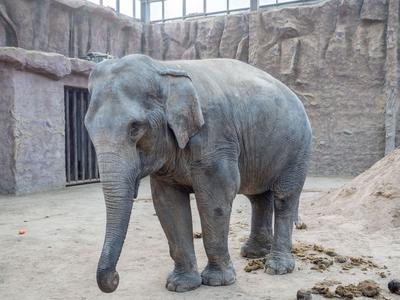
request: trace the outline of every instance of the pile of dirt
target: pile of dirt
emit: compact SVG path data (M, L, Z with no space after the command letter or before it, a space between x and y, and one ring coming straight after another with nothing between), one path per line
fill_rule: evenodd
M327 204L324 210L324 214L329 215L340 215L347 219L356 221L363 225L362 230L369 233L376 232L383 229L396 228L400 228L400 149L397 149L376 163L369 169L341 188L329 193L320 200Z

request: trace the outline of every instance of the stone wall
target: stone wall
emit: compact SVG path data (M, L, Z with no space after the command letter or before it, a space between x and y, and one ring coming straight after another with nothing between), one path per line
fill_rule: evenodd
M399 5L398 0L325 0L310 5L294 6L240 15L214 17L162 24L154 24L145 27L144 53L158 59L196 59L226 57L240 59L268 72L288 85L302 100L312 123L314 140L314 152L309 173L317 175L357 175L385 155L385 135L388 135L387 116L385 110L389 97L392 102L398 103L398 69ZM399 122L398 110L394 109L393 116L389 118L390 123ZM400 143L399 126L396 126L397 137L392 139L397 147Z
M82 0L0 0L0 47L5 46L21 47L25 49L59 53L71 57L83 57L89 52L94 51L111 54L118 57L133 53L142 52L142 24L131 18L116 14L112 9L99 6Z
M65 173L65 150L64 85L86 88L88 75L94 64L76 59L69 59L61 55L32 51L28 51L18 48L0 48L0 158L0 194L23 194L56 189L65 187L66 182Z
M400 144L399 88L399 0L325 0L305 5L291 6L244 14L193 19L162 24L142 24L127 17L118 16L112 10L94 5L81 0L0 0L0 45L13 45L25 48L59 53L71 57L85 56L88 51L108 52L118 58L126 54L141 52L160 60L219 58L235 58L249 63L270 73L288 85L302 99L312 123L314 140L314 152L310 169L312 175L355 175L365 170L389 151ZM10 75L0 72L3 78Z

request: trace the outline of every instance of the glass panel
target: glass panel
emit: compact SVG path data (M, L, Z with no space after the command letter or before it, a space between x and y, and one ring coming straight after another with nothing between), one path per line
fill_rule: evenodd
M183 4L183 0L165 0L164 4L165 6L165 17L166 19L171 18L182 17Z
M139 0L135 0L135 12L136 16L134 16L138 19L142 18L141 17L141 1Z
M120 2L120 13L121 13L128 16L133 16L133 0L123 0L121 1Z
M249 8L250 6L250 0L230 0L229 4L229 8L232 9Z
M116 0L103 0L103 4L104 6L113 8L115 11L116 7Z
M150 4L150 19L151 21L160 20L162 19L162 2L153 2L151 3Z
M100 3L99 0L90 0L88 1L96 4L99 4Z
M186 0L186 15L194 14L199 13L203 13L203 0Z
M278 0L278 3L284 3L297 1L299 0Z
M207 12L212 12L223 11L227 11L226 0L207 0L207 2L206 6Z
M276 0L260 0L259 4L260 6L263 5L267 5L276 4Z

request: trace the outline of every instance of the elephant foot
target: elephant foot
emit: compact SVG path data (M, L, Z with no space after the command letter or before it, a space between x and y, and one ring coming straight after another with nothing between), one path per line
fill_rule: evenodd
M268 253L269 255L271 246L267 243L266 242L262 243L250 238L246 242L241 248L241 256L247 258L252 258L250 259L257 258L264 258Z
M236 280L236 273L234 269L233 265L230 260L229 263L225 265L212 265L208 264L204 270L201 275L202 279L202 283L205 285L214 286L220 286L229 285L233 284Z
M201 285L202 281L200 274L196 271L188 273L181 273L174 271L168 276L167 280L166 287L169 291L180 292L185 292L196 289L197 288Z
M294 270L295 264L294 258L291 254L276 252L271 252L267 257L265 265L265 272L271 275L281 275L285 274L290 273Z

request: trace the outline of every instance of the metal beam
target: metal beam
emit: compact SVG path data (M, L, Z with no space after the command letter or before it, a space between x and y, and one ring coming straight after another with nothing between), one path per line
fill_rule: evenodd
M150 3L146 0L141 0L141 21L145 23L149 23L150 21Z
M250 0L250 10L253 11L257 11L259 7L259 0Z
M120 13L120 0L116 0L116 9L117 13Z

